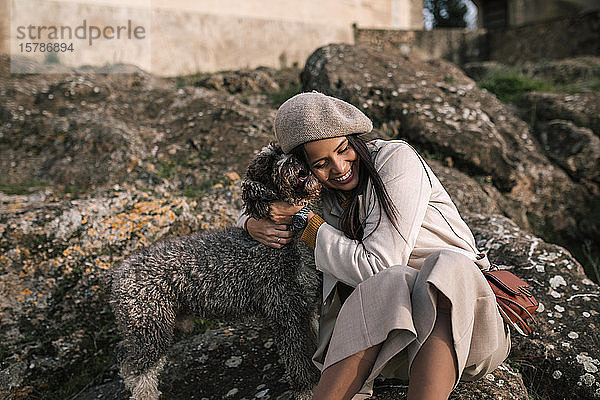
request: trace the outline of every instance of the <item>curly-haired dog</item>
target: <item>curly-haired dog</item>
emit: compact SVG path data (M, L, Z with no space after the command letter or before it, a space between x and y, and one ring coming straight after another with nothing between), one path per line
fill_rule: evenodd
M167 352L174 340L175 330L184 328L192 316L225 320L236 320L248 316L256 316L265 319L277 334L276 344L291 384L299 398L309 395L319 376L318 370L310 361L316 347L317 313L320 281L312 257L301 257L301 246L297 240L278 250L255 241L242 228L232 227L227 229L162 240L132 254L113 270L109 278L110 302L123 340L119 343L116 353L121 375L132 394L132 399L140 400L159 399L157 376L164 365ZM321 187L315 177L294 157L283 154L278 146L269 144L250 163L242 188L242 197L248 213L257 219L268 216L270 204L277 199L297 204L316 198Z

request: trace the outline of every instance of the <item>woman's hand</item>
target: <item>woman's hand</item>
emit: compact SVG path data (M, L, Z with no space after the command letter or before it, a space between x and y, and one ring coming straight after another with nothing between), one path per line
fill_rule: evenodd
M247 221L246 228L251 237L261 243L277 249L290 242L295 234L295 232L288 229L288 225L284 224L277 224L267 218L257 220L250 217Z
M291 225L292 221L292 216L298 212L302 209L304 205L297 206L288 204L289 203L279 201L271 204L270 211L270 216L271 220L277 224L286 224Z
M290 205L285 202L274 202L270 208L270 219L265 218L258 220L251 218L248 219L246 226L248 233L256 240L264 244L274 248L280 248L287 243L291 242L296 232L292 230L288 230L292 220L292 215L302 209L302 205L298 206Z

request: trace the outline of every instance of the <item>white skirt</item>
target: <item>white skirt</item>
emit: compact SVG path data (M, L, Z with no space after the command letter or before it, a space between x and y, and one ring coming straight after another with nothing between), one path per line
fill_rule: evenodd
M473 381L496 369L508 356L511 348L509 328L505 324L498 310L495 295L475 262L464 255L450 250L443 250L430 254L420 270L401 265L391 266L360 283L340 307L333 304L329 312L338 313L332 335L327 346L320 346L312 360L324 358L323 369L353 354L383 342L370 374L353 400L364 399L372 395L373 382L376 377L408 379L411 365L418 351L433 329L437 311L437 290L441 291L451 302L451 321L453 341L457 357L460 380ZM336 293L334 302L339 300Z

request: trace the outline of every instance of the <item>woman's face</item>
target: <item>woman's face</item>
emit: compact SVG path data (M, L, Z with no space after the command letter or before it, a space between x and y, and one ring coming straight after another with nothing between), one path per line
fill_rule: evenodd
M314 174L321 183L329 188L338 190L349 191L355 188L358 184L359 157L355 150L349 143L346 136L318 140L306 143L304 146L308 159L309 166Z

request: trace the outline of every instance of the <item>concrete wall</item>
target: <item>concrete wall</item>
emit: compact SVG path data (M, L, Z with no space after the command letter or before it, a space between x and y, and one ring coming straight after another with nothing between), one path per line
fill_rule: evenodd
M164 0L129 0L125 8L120 0L0 0L0 16L2 37L0 53L19 54L18 41L11 39L18 25L79 26L85 18L88 23L102 27L131 19L146 28L147 39L143 41L96 41L91 47L84 42L75 42L76 54L58 53L60 62L71 67L86 64L97 65L119 62L134 64L157 75L168 76L197 72L260 66L303 65L308 55L318 47L333 42L353 43L352 25L386 28L423 29L422 0ZM42 62L48 54L31 53L26 55Z

